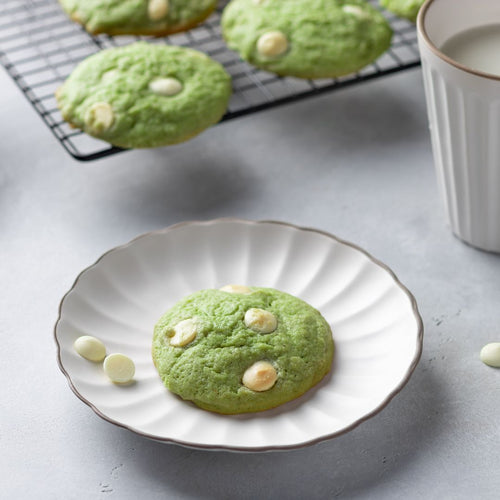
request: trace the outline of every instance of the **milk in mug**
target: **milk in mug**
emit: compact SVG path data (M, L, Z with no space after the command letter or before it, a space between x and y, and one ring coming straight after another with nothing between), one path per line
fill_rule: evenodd
M500 24L492 24L469 29L461 32L453 36L442 45L441 50L444 54L459 63L473 70L479 71L495 75L500 77Z

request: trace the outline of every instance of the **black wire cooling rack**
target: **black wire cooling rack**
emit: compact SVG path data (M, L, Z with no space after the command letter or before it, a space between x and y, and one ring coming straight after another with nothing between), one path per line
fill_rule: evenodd
M122 151L70 127L62 118L55 101L54 92L80 61L102 49L125 45L137 40L147 40L153 43L166 43L191 47L202 51L222 63L232 77L234 93L223 121L324 92L417 66L420 62L415 28L413 24L386 13L394 32L392 46L381 58L358 73L337 79L306 80L280 77L257 69L243 62L236 53L227 48L221 36L220 27L220 13L227 1L221 1L217 10L204 24L185 33L176 34L165 38L133 37L129 36L111 37L106 35L90 36L78 25L69 20L60 7L57 0L0 0L0 62L65 149L75 158L82 161L89 161ZM369 0L376 6L379 0Z

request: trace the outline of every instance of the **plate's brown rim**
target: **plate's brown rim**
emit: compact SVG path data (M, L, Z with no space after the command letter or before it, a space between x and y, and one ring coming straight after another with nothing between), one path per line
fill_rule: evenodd
M58 317L54 327L53 335L57 348L57 359L59 368L65 376L72 391L80 400L86 404L100 417L106 421L152 440L167 443L203 450L238 452L248 452L286 451L304 448L345 434L382 411L407 383L415 369L421 357L423 346L423 322L419 312L416 300L412 293L404 286L394 272L385 264L360 247L325 231L309 227L305 227L286 222L274 220L261 220L257 221L228 217L209 220L196 220L180 222L159 230L149 231L134 238L127 243L114 247L103 254L92 264L81 271L76 278L71 287L64 295L59 304ZM110 253L123 249L133 244L140 239L154 235L170 232L187 225L202 225L207 226L221 223L236 223L253 225L264 224L274 224L289 227L299 231L311 232L323 235L362 253L370 260L389 274L396 284L409 298L418 327L416 351L413 359L405 375L401 381L376 408L347 427L339 431L297 444L251 447L216 445L205 445L169 438L161 437L141 431L108 417L87 399L80 394L73 384L71 377L62 364L61 353L61 347L57 338L57 330L61 317L62 309L65 299L74 289L83 274L95 266Z
M473 69L454 60L442 52L431 40L425 28L425 17L429 8L437 0L427 0L420 9L417 18L417 28L425 42L432 52L441 59L451 65L470 74L491 80L500 81L500 76L478 70Z

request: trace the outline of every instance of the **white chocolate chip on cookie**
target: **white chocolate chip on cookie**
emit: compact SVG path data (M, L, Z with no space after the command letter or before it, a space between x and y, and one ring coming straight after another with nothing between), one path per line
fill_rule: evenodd
M181 347L186 345L193 341L198 333L198 323L195 318L189 318L178 323L174 328L174 334L169 340L171 346L177 347Z
M106 83L116 78L116 77L118 73L116 70L109 70L105 72L104 72L101 77L101 81Z
M246 311L244 319L245 325L249 328L258 333L270 333L277 329L277 320L275 316L268 311L261 309L255 308L251 308Z
M148 7L148 14L149 18L153 21L158 21L165 18L168 13L169 9L169 0L149 0Z
M277 373L272 364L266 361L258 361L249 367L245 372L242 379L243 385L253 391L259 392L266 391L272 388L276 382L277 378Z
M346 14L350 14L355 16L359 18L360 19L369 19L369 14L361 8L357 6L347 4L342 7L342 9Z
M84 358L90 361L96 362L100 362L104 359L106 354L106 350L104 344L98 339L91 336L85 335L76 339L74 343L74 348L77 353Z
M183 87L180 81L174 78L168 77L164 78L158 78L150 82L149 89L154 93L162 96L169 97L177 94L182 91Z
M249 287L242 285L235 285L229 284L231 285L226 285L220 288L220 290L228 293L243 294L248 294L252 293L252 291Z
M271 57L278 56L283 54L287 51L288 47L288 41L286 37L282 32L278 31L273 31L271 32L267 32L260 36L257 42L257 50L262 56Z
M103 364L103 369L112 382L122 384L131 382L135 373L135 366L133 361L128 356L118 353L114 353L106 357Z
M95 131L101 132L110 128L114 121L114 114L112 108L109 103L103 102L97 102L92 105L87 111L85 115L85 121L86 125Z
M79 12L77 11L70 14L70 18L74 21L78 23L83 24L84 23L82 14Z

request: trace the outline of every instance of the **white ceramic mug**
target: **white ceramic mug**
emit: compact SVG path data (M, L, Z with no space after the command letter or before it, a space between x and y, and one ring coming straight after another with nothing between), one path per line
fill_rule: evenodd
M419 12L417 27L433 152L439 187L444 199L451 229L459 238L475 247L489 251L500 252L500 77L470 69L452 60L440 51L440 47L453 36L469 29L500 23L500 0L427 0Z

